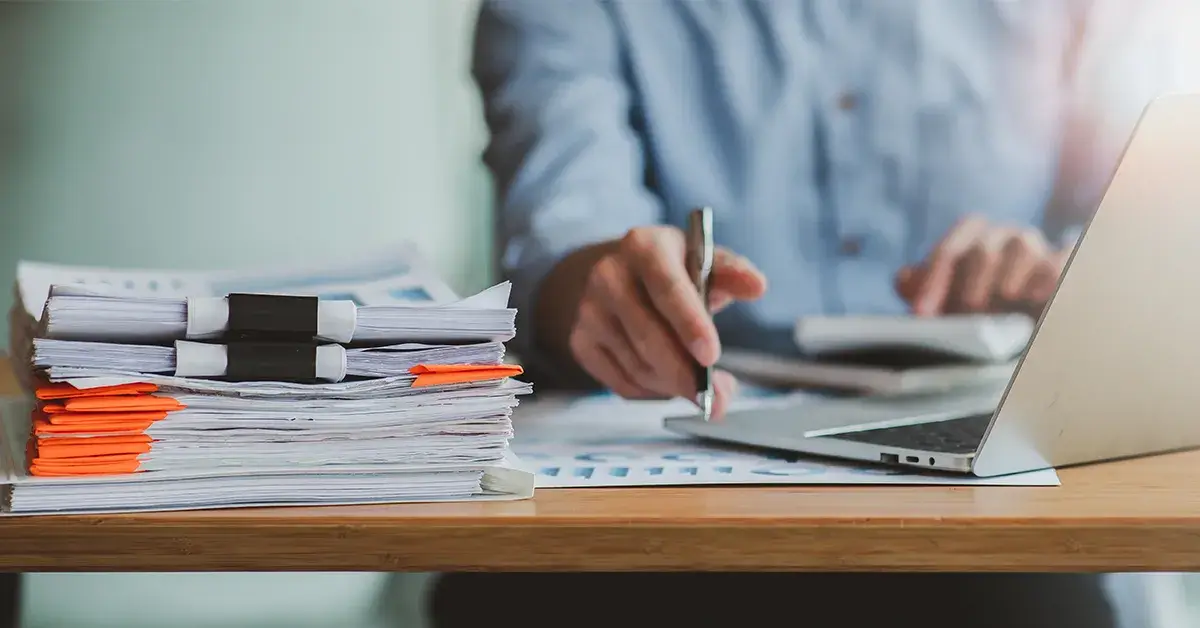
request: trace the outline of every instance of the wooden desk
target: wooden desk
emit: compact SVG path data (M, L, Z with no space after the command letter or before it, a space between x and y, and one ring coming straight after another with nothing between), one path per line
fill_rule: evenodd
M542 490L533 501L245 510L130 515L12 518L0 520L0 570L50 571L477 570L719 570L1200 571L1200 451L1061 471L1063 488L842 487ZM0 392L16 390L6 362L0 361Z

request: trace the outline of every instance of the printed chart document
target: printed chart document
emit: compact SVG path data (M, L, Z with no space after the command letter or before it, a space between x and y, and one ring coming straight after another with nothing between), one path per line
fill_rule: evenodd
M532 387L518 380L520 366L505 362L505 342L514 336L515 311L508 305L509 285L501 284L462 299L433 273L410 244L359 260L315 265L312 269L198 273L88 268L22 262L15 287L20 300L12 312L15 367L31 397L0 406L0 457L5 475L0 512L11 515L485 499L518 499L532 496L533 476L519 465L510 448L512 411Z
M686 400L660 401L627 401L607 395L587 397L548 396L522 405L513 417L516 434L511 446L525 468L534 473L538 489L572 487L666 486L779 484L796 485L829 484L977 485L1058 486L1058 477L1053 469L996 478L980 478L914 473L901 469L837 462L714 445L670 432L663 428L663 418L695 411ZM791 394L779 397L744 397L734 402L734 407L804 403L805 395Z

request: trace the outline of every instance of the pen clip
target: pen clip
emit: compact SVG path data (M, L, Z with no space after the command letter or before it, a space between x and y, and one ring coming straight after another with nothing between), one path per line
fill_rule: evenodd
M714 262L715 246L713 236L712 208L704 207L693 211L689 216L687 249L689 258L688 269L692 281L702 300L704 308L708 310L709 288L711 274Z

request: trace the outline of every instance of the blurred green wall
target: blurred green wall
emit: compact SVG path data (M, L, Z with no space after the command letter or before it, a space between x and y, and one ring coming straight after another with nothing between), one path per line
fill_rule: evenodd
M489 188L477 158L485 135L465 66L475 0L208 0L201 2L105 2L0 3L0 277L9 277L20 258L78 263L178 267L232 266L296 260L416 239L455 287L464 292L486 286L490 272ZM412 625L413 588L396 593L395 582L373 574L101 575L38 575L27 579L26 626L321 626ZM391 591L390 616L378 617L374 612L384 591ZM10 289L0 289L0 309L10 307ZM0 319L0 349L6 343L5 316Z
M484 133L466 67L468 36L476 5L474 0L216 0L199 2L0 3L0 183L0 277L10 277L17 258L83 263L185 267L231 266L293 260L416 239L455 287L465 291L483 287L490 273L488 190L477 159ZM7 309L11 291L0 288L0 307Z

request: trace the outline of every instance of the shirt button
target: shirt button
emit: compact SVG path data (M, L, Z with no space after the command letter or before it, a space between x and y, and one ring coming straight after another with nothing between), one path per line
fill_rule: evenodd
M858 105L858 99L857 95L851 92L844 92L837 98L837 107L843 111L850 111L856 109Z
M862 251L863 245L862 238L855 236L843 238L840 244L840 251L843 256L852 257L858 256Z

